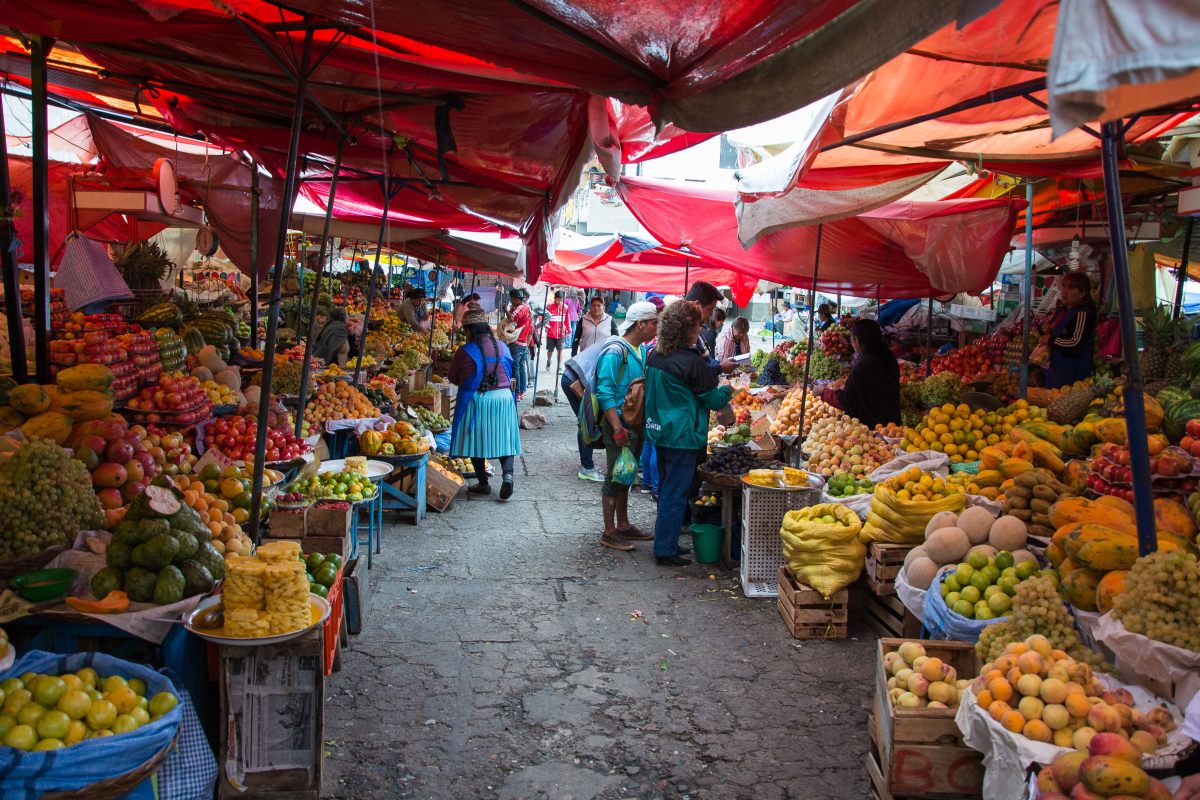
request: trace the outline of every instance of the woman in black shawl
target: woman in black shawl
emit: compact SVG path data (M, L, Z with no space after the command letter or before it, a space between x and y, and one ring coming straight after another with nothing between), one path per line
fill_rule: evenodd
M320 330L312 347L312 355L328 364L337 364L340 368L345 366L347 356L350 350L350 334L345 321L346 317L345 310L339 307L333 307L329 313L329 319Z
M900 374L897 360L888 348L879 325L875 320L859 319L851 326L851 343L857 355L842 389L827 389L825 398L870 428L878 424L899 423L901 419L899 381Z

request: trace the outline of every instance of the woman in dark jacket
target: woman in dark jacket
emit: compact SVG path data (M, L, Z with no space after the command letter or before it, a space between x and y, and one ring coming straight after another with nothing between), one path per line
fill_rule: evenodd
M1045 384L1047 388L1059 388L1090 377L1093 373L1093 350L1097 312L1091 296L1091 280L1084 272L1072 272L1062 276L1060 287L1063 307L1053 320L1047 338L1049 349L1049 362L1045 370Z
M862 319L856 321L851 328L851 343L857 355L842 389L827 390L826 397L850 415L869 427L881 424L901 422L899 381L900 373L896 359L887 346L878 323L873 320Z

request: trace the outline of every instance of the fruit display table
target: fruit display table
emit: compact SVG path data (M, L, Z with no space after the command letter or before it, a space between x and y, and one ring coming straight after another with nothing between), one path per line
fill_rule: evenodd
M427 452L413 456L401 456L388 459L397 468L392 474L393 480L381 484L381 510L412 511L414 515L414 525L420 525L426 514L426 474L429 456ZM412 479L412 493L404 492L399 488L409 475Z

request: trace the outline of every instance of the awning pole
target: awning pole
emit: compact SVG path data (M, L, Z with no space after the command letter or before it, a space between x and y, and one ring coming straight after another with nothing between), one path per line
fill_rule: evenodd
M251 267L250 274L250 312L251 348L257 349L259 340L258 335L259 313L258 304L259 280L259 266L258 262L259 246L259 183L258 164L251 158L249 164L251 172L250 205L250 238L249 242Z
M49 226L48 135L47 106L47 56L53 46L54 40L34 36L31 45L32 136L32 232L33 240L35 369L38 383L45 385L51 383L49 352L49 342L51 330L50 303L50 253L48 240Z
M1102 123L1102 160L1108 221L1113 262L1126 382L1124 390L1125 420L1129 434L1128 441L1140 555L1155 552L1157 545L1147 438L1142 433L1146 428L1141 365L1138 357L1134 306L1128 264L1118 160L1123 136L1121 125L1118 121Z
M1033 182L1026 182L1026 195L1027 205L1025 223L1025 273L1023 291L1023 301L1024 309L1022 343L1022 356L1019 381L1019 395L1021 399L1027 399L1030 353L1029 342L1032 331L1032 307L1033 254Z
M11 198L4 113L0 102L0 266L2 270L5 305L13 379L18 383L28 382L28 375L22 319L22 311L18 271L14 250L15 228Z
M281 293L282 264L287 240L287 224L290 217L290 207L296 191L299 148L314 32L305 16L305 34L301 61L296 73L296 91L292 117L283 191L279 210L280 218L272 266L272 283L267 315L267 326L260 400L258 413L249 525L249 536L256 545L262 537L260 532L263 473L265 466L269 414L272 404L272 385L274 362L278 334Z
M686 296L690 288L690 259L685 257L685 282L684 295Z
M537 364L540 355L531 348L530 359L532 363L533 377L533 395L536 399L537 388L540 371ZM547 318L546 311L548 304L550 285L547 283L544 297L542 318L543 326L543 333Z
M433 372L433 339L436 326L436 315L437 311L436 298L432 298L432 306L430 310L430 323L428 353L429 363L426 368L426 374L427 378L432 376ZM439 276L435 281L435 296L437 290L436 285L438 280L440 280L440 265L442 257L440 254L436 260L434 270L435 276Z
M775 308L778 301L778 290L773 288L770 295L771 299L767 319L770 324L772 344L772 352L774 352L776 335L776 326L774 320Z
M316 334L316 317L323 280L326 242L330 245L329 258L331 273L334 254L330 231L334 204L343 153L344 140L339 140L337 147L324 221L317 267L312 277L314 284L313 296L310 302L305 339L305 348L301 368L301 376L299 390L299 405L296 418L295 428L296 436L299 437L311 378L311 350Z
M1195 217L1189 216L1186 223L1180 267L1177 271L1177 286L1173 314L1173 319L1178 319L1181 314L1185 284L1188 278L1189 257L1194 225Z
M932 373L932 362L933 358L932 343L933 313L933 296L928 297L927 316L925 368L925 374L928 378Z
M838 290L836 299L837 305L837 310L836 319L840 320L842 313L842 308L841 304L842 298L842 291Z
M373 301L376 291L376 282L375 275L376 271L380 271L379 266L381 256L382 244L385 238L391 197L399 190L399 183L394 188L389 178L384 178L383 195L384 200L378 237L373 266L369 270L368 290L363 323L359 333L358 350L352 381L352 385L357 387L360 381L362 361L364 356ZM431 316L431 343L432 341L433 320Z
M809 387L809 378L811 361L814 345L814 315L812 306L815 301L816 288L818 280L820 257L823 234L823 224L819 224L818 228L814 260L814 267L809 296L809 313L807 351L803 377L799 434L801 445L805 436L803 428ZM800 448L796 448L797 453Z

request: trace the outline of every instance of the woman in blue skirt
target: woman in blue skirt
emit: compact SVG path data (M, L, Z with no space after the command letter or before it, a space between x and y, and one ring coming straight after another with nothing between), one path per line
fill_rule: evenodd
M514 488L514 459L521 451L516 403L511 387L513 360L507 346L497 340L480 305L473 302L463 318L463 328L469 340L454 354L449 371L449 380L459 387L452 427L451 457L470 457L479 483L468 490L469 494L486 495L491 493L486 467L486 459L500 460L503 477L498 499L505 502L512 496Z

